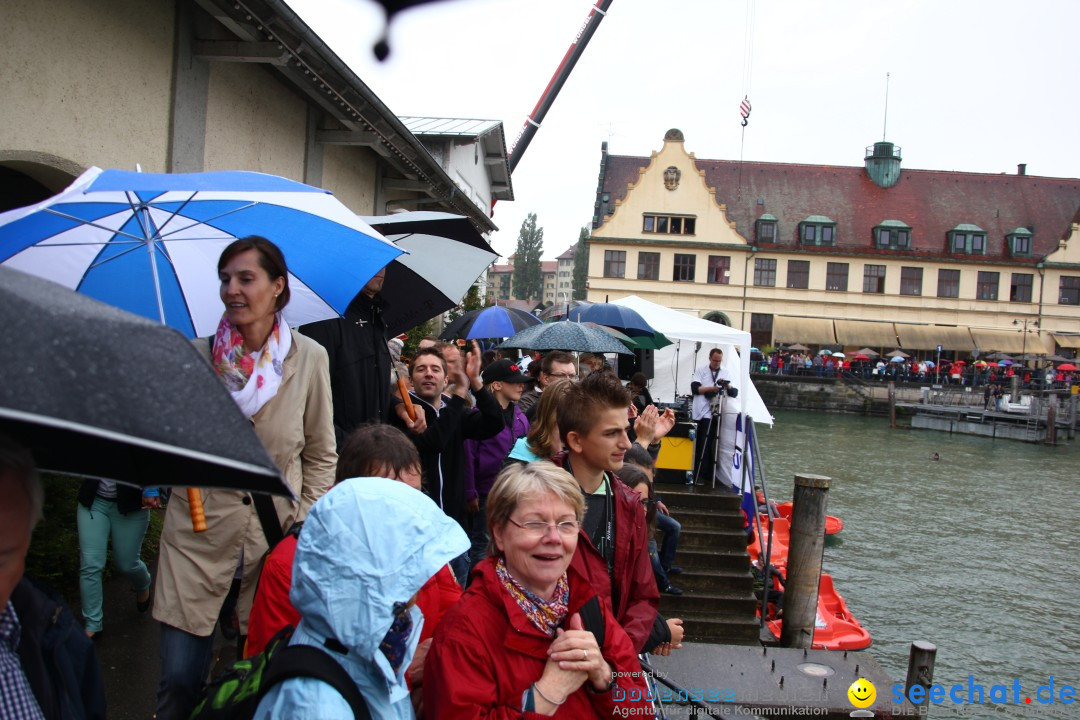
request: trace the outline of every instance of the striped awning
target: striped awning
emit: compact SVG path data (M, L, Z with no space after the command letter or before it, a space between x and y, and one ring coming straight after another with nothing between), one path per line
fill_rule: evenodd
M915 325L897 323L895 325L900 343L904 350L934 350L940 343L944 350L970 353L976 348L968 328L961 326Z
M855 320L844 320L836 319L834 324L837 343L846 346L856 345L881 348L886 347L895 347L897 340L895 328L892 322L879 322Z
M1080 335L1065 335L1056 333L1052 336L1059 346L1066 348L1080 349Z
M836 343L832 320L824 318L811 318L775 315L773 319L772 337L774 345L798 343L824 345L831 345Z
M971 336L981 353L1000 352L1011 354L1018 354L1027 353L1036 354L1042 351L1042 346L1036 333L1028 333L1026 338L1020 330L982 329L971 328Z

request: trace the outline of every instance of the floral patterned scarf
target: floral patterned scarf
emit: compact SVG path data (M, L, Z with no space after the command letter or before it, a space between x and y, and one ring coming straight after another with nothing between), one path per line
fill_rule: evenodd
M520 585L507 570L504 558L500 558L496 565L496 574L502 585L533 624L541 631L550 637L555 637L557 628L561 626L568 613L569 591L566 573L558 580L551 600L545 600Z
M213 341L212 352L212 364L241 410L250 419L275 395L280 386L283 374L282 363L290 348L292 341L290 329L281 314L277 313L274 324L267 342L258 352L246 353L243 346L243 337L223 314Z

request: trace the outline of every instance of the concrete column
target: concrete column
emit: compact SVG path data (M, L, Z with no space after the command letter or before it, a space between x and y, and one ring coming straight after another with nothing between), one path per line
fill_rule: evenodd
M206 124L210 67L207 62L193 57L192 46L196 38L196 13L201 11L192 3L181 0L176 3L176 33L174 49L173 86L170 137L167 165L168 172L200 172L204 170Z

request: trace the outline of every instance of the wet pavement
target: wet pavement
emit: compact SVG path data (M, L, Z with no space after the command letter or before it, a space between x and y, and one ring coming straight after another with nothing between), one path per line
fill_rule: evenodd
M158 651L159 625L151 616L151 610L143 614L137 612L134 594L124 578L114 577L104 584L104 633L96 645L104 679L108 720L144 720L155 717L156 691L160 667ZM219 632L215 634L215 670L235 659L235 643L225 641Z

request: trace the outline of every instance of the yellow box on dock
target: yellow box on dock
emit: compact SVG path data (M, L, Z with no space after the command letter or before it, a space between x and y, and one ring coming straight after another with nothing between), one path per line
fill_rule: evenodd
M685 436L674 435L679 428L677 425L669 434L661 439L661 445L656 464L657 469L663 469L693 471L694 440L689 437L689 431L685 432Z

